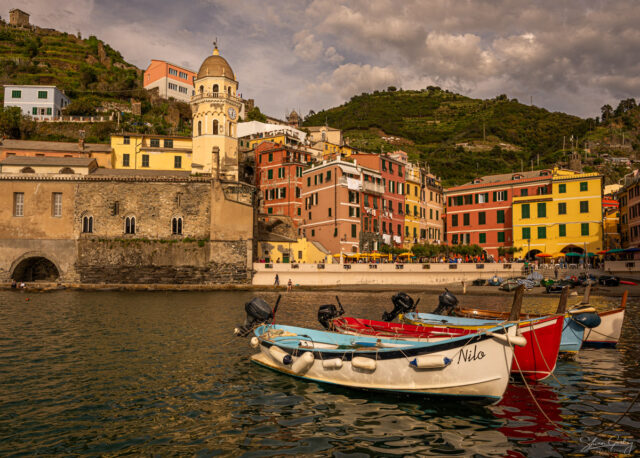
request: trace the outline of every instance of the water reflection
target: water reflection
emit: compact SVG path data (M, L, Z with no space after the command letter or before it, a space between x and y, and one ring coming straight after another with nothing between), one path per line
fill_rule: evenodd
M634 328L624 328L619 349L585 349L575 361L559 361L555 379L530 385L538 401L552 421L572 434L572 441L564 441L554 425L544 418L522 384L511 385L500 405L484 409L417 398L355 391L300 381L251 364L247 359L252 352L245 340L231 337L230 330L244 319L243 303L252 297L252 292L187 293L59 292L38 295L0 291L0 382L4 390L0 402L0 454L194 454L204 456L218 453L256 455L361 453L369 455L556 456L577 452L581 435L608 428L625 437L640 436L640 405L616 427L607 426L627 408L640 383L638 366L640 337ZM283 297L277 320L316 328L317 305L335 302L335 292L295 292ZM344 292L339 297L350 315L378 317L390 306L391 293ZM509 307L512 295L459 297L463 305L501 309ZM528 298L530 308L554 308L558 298ZM438 299L432 294L416 294L424 311L434 308ZM628 316L637 316L639 306L630 300ZM597 299L600 306L618 303L616 298ZM264 295L272 304L277 296L271 290Z

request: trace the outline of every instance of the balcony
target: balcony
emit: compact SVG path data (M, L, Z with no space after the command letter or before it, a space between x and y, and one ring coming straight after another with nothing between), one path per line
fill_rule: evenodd
M366 192L374 194L378 194L380 195L384 194L384 186L381 184L374 183L366 181L364 181L363 184L363 191Z
M232 102L242 103L242 99L238 97L227 94L223 92L199 92L191 97L191 102L194 102L206 99L227 100L234 101Z

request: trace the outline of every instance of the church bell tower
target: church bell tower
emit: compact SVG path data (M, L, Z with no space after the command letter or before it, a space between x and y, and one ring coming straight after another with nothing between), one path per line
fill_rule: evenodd
M232 181L238 181L238 154L237 125L241 104L240 99L237 95L238 83L229 64L220 54L215 42L213 54L207 57L202 64L195 80L195 93L191 100L193 127L192 156L192 173L210 174L215 178Z

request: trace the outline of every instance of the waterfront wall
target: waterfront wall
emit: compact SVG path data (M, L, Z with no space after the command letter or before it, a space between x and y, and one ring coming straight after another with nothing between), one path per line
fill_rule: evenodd
M277 264L254 263L253 285L264 286L273 285L276 273L279 277L280 284L285 285L290 278L295 285L314 286L359 285L367 284L374 285L432 285L452 283L465 281L469 283L477 279L488 279L496 275L504 279L523 275L524 263L504 264L500 263L478 264L345 264Z
M85 239L77 241L77 251L78 255L75 269L81 283L116 284L235 284L248 282L247 260L249 243L243 241L213 242L201 240L181 241L133 239L112 240Z

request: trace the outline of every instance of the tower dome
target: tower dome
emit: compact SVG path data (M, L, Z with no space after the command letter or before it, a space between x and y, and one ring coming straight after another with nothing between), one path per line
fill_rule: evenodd
M199 79L206 77L219 77L223 76L231 79L235 81L235 77L233 71L227 61L223 57L219 55L219 51L216 44L214 48L213 54L207 57L203 62L198 72L197 77Z

